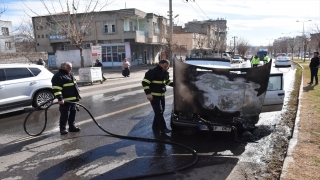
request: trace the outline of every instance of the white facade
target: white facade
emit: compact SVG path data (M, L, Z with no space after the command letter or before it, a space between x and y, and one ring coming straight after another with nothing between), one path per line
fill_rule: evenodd
M16 52L16 50L14 42L14 37L12 33L12 25L11 21L4 21L0 20L0 28L1 26L0 33L0 53L12 53Z

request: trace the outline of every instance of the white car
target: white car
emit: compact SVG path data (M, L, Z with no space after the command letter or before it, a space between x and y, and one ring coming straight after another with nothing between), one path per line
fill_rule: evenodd
M291 67L291 61L289 57L287 56L277 56L276 60L275 61L275 66L278 67L283 66L287 67Z
M206 59L188 58L184 65L177 62L175 65L174 79L175 83L179 85L175 92L182 94L181 96L176 96L173 102L173 109L171 117L171 127L173 131L186 130L192 132L208 130L208 124L212 125L212 131L218 131L231 132L231 126L235 127L239 130L253 128L259 119L259 113L265 112L280 111L282 110L285 95L283 73L277 69L273 68L268 79L268 84L264 85L267 81L258 79L252 80L257 76L251 75L255 68L247 67L241 67L237 68L231 67L231 63L221 59ZM265 95L261 96L263 92L258 96L258 88L266 87ZM263 73L269 73L263 68L257 69ZM188 65L194 65L198 67L187 66ZM257 85L263 82L264 84Z
M231 63L242 63L243 61L242 57L239 55L234 55L232 58Z
M36 107L48 100L53 98L51 81L53 74L44 67L39 65L31 64L0 64L0 112L5 113L9 111L16 110L29 106ZM53 102L51 102L40 107L40 109L44 109Z

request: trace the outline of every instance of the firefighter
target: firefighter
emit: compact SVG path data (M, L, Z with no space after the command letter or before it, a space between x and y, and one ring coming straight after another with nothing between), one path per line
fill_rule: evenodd
M169 74L168 70L171 63L167 60L161 60L158 65L154 68L147 71L143 80L142 81L142 85L147 98L150 102L154 112L154 118L152 126L152 129L156 131L160 131L161 134L166 133L170 133L171 131L166 126L166 124L163 115L165 108L165 99L166 85L173 87L173 83L169 78Z
M265 55L264 53L264 59L263 60L264 64L268 63L269 58L266 53Z
M255 55L252 59L251 61L252 67L257 67L260 63L260 58L259 60L258 55Z
M61 135L68 134L68 130L67 132L66 127L67 122L68 122L69 128L69 132L76 132L80 131L80 128L75 126L76 104L70 102L76 102L80 100L81 98L79 94L79 90L75 79L73 75L73 73L71 73L72 68L72 64L69 62L65 62L61 64L61 69L56 73L54 75L51 80L52 84L52 89L55 96L58 99L60 115L60 120L59 124L60 128L60 133Z

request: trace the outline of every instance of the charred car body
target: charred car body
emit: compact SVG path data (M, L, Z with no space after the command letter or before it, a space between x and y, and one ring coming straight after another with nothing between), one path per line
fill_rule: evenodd
M284 97L282 73L274 73L270 74L272 61L262 66L255 68L233 68L224 64L231 63L221 59L186 59L186 63L176 61L174 66L174 96L173 109L171 119L171 127L173 131L186 130L197 131L201 130L222 131L230 132L233 130L252 130L259 119L260 112L278 111L282 109L283 101ZM200 62L197 66L192 61Z

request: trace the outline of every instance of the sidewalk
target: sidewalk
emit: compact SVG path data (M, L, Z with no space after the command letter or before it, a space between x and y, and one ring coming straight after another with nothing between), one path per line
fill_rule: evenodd
M105 78L108 80L113 80L125 78L122 75L122 67L103 67L102 70L103 73ZM130 77L141 77L141 81L143 77L145 72L150 69L156 66L154 65L138 65L136 66L131 66L130 69ZM74 73L74 77L78 80L79 80L79 68L73 68L72 71ZM57 69L49 69L53 74L57 72L59 70Z

